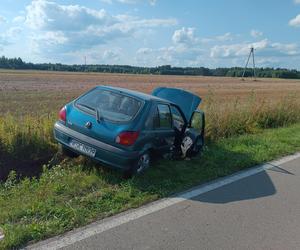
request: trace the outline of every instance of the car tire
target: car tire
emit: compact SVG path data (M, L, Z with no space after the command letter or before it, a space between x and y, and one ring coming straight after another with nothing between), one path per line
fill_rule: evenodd
M79 156L80 155L76 153L66 147L62 145L61 146L61 151L63 155L71 158L75 158Z
M151 161L151 156L150 151L147 151L140 155L136 163L133 167L126 171L124 173L123 177L127 179L132 177L135 175L140 175L144 173L146 169L147 169L150 167Z

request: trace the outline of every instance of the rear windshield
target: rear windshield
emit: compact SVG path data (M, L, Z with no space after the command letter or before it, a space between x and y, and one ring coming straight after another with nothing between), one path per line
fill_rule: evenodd
M107 90L95 89L81 97L76 101L75 105L80 108L90 113L96 114L96 110L97 111L102 120L103 119L109 120L115 122L126 122L131 120L135 116L142 106L142 102L134 98L118 93L113 92Z

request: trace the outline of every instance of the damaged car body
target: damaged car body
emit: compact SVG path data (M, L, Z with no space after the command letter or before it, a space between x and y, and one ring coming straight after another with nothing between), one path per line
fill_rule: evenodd
M154 154L169 155L173 158L182 158L197 155L201 150L204 144L204 137L205 117L203 111L196 109L201 101L200 97L181 89L160 87L154 90L152 95L121 88L99 85L63 107L59 113L59 119L54 126L54 137L61 144L63 152L69 156L85 155L100 162L123 170L129 175L141 173L149 167Z

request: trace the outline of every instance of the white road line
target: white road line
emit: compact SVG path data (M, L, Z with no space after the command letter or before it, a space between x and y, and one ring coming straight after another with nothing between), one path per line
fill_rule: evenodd
M56 237L27 247L27 249L57 249L68 246L97 234L99 234L106 231L142 217L188 199L198 196L202 194L216 189L242 179L256 174L287 162L291 161L300 157L300 151L299 153L292 155L251 168L247 170L241 171L227 177L221 178L206 184L201 185L185 192L179 194L175 196L157 201L134 210L131 210L122 214L114 216L92 224L86 227L77 229L66 234L65 235Z

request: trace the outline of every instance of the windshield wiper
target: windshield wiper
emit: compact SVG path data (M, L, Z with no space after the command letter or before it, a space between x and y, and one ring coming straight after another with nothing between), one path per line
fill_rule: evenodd
M96 108L96 120L99 124L101 121L101 112L100 108Z
M94 108L82 103L77 103L77 105L81 106L90 110L95 111L95 108Z
M101 117L101 112L100 108L94 108L82 103L77 103L77 105L81 106L90 110L95 111L96 115L96 120L99 124L100 123L102 118Z

